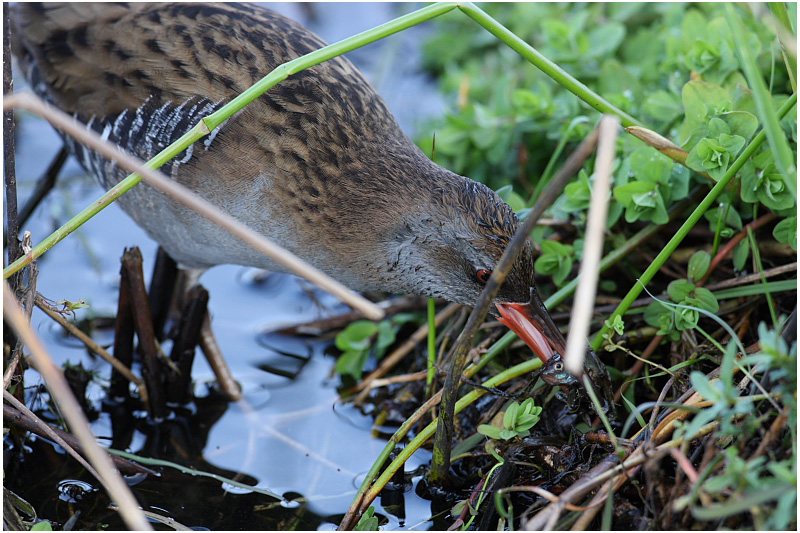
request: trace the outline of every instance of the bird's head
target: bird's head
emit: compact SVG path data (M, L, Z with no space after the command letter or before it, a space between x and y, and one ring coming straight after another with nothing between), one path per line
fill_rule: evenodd
M397 292L412 292L474 306L506 248L520 226L520 222L510 207L491 188L456 175L453 179L437 181L437 185L430 192L430 202L425 202L411 216L406 217L394 235L390 269L408 284ZM490 309L490 313L520 336L545 364L556 354L563 357L566 347L565 338L557 328L535 288L533 258L530 244L526 242L513 264ZM584 370L601 398L603 411L612 409L610 391L611 381L606 369L588 346ZM569 386L577 381L569 376L562 384Z

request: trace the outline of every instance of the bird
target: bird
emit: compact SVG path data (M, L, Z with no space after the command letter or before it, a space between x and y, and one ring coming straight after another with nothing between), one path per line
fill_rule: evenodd
M381 97L348 58L340 56L288 77L162 167L161 172L352 289L427 296L474 306L502 253L521 224L512 209L489 187L436 165L404 133ZM35 93L134 155L146 161L180 137L206 115L217 110L281 64L326 46L325 42L300 24L259 5L195 3L154 4L150 3L18 3L12 6L12 50ZM168 252L181 269L198 272L220 264L236 264L281 272L283 268L199 215L142 182L117 201L125 212ZM490 311L517 332L544 362L566 344L535 290L532 248L527 242L509 271ZM110 188L127 176L127 172L85 146L65 138L69 149L102 186ZM595 359L590 373L602 374L606 369Z

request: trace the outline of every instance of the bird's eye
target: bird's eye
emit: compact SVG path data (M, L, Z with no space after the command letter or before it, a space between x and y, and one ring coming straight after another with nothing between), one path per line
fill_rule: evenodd
M557 372L561 372L563 369L563 363L559 362L557 363L555 363L554 368Z
M477 270L476 275L477 280L482 283L487 283L490 278L493 272L488 270L482 269L479 270Z

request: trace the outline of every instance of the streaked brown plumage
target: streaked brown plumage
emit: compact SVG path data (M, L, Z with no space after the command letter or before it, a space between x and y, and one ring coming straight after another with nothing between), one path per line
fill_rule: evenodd
M354 289L423 294L473 306L484 286L477 272L491 271L520 223L512 211L491 189L433 164L402 132L381 98L348 59L339 57L289 77L161 169L164 173ZM145 161L179 137L207 113L217 109L279 65L326 45L323 41L298 24L261 7L235 4L58 4L49 6L21 3L12 8L14 50L36 91ZM278 266L182 206L141 183L119 201L124 210L184 267L201 269L225 262L279 270ZM496 302L527 302L534 278L531 248L526 246L507 278ZM117 183L127 173L74 143L70 148L106 187Z

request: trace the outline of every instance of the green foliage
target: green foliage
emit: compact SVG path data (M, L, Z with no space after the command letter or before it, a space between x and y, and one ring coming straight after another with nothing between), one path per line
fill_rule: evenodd
M688 266L688 275L689 281L699 281L704 277L710 267L711 257L709 253L701 250L691 256Z
M692 438L704 425L716 421L720 423L718 433L732 438L718 440L730 444L719 459L723 465L709 464L708 468L713 474L706 479L691 493L678 499L675 504L677 511L692 504L692 513L695 517L706 520L720 519L740 513L752 507L759 507L760 513L754 513L755 530L786 530L796 521L797 487L797 463L794 455L771 458L765 455L746 459L742 454L753 436L766 430L752 414L754 409L753 399L741 395L734 381L735 351L731 342L723 357L719 378L712 380L700 372L692 372L690 378L692 385L711 405L700 410L689 423L678 428L677 435ZM770 391L775 401L782 405L791 434L796 434L797 348L796 341L790 348L778 332L761 323L758 329L761 349L759 353L743 357L740 363L765 376L767 381L773 384ZM694 505L700 491L721 502L710 507ZM769 509L765 505L773 502L775 508Z
M720 4L688 8L681 4L538 4L486 4L485 9L536 49L620 109L639 119L689 152L684 166L628 137L621 139L609 216L610 228L623 213L626 222L666 223L671 205L687 196L691 183L708 183L691 170L720 179L760 126L754 100L734 50L733 39ZM436 133L437 160L448 168L499 189L515 210L524 214L551 174L543 172L561 142L573 143L585 138L598 114L467 19L451 17L436 20L440 30L425 46L426 66L438 74L444 93L459 95L446 118L430 126L420 145L429 152L432 133ZM705 215L715 232L719 220L725 221L719 236L729 238L755 215L749 204L757 204L790 216L796 202L777 169L771 149L765 143L743 168L735 199L730 197L721 220L717 206ZM745 37L762 73L770 82L775 108L792 92L790 80L771 31L754 19L744 17ZM582 233L591 194L591 159L550 210L557 219L570 219ZM550 257L536 271L563 274L569 254L550 251ZM796 116L783 119L780 124L796 152ZM747 251L741 248L735 260L742 267ZM533 235L537 243L547 239L547 230Z
M502 427L483 424L478 427L478 432L492 439L499 440L508 440L517 437L525 437L530 434L530 430L539 420L543 408L535 406L533 398L528 398L521 404L513 402L508 406L503 418Z
M611 329L618 335L623 335L624 333L625 325L623 320L621 316L617 315L613 318L613 322L606 321L606 323L609 327Z
M672 307L655 301L645 309L644 320L669 339L693 346L699 335L693 332L704 312L718 314L720 306L713 294L699 285L709 271L712 257L750 222L770 211L778 215L771 237L797 249L796 193L791 189L789 154L796 160L797 111L791 111L768 132L770 140L753 151L747 149L757 132L777 121L763 112L765 99L777 110L794 91L780 44L754 7L733 6L743 30L731 32L725 4L635 4L501 3L481 6L527 43L607 101L681 148L666 155L624 133L618 141L609 206L607 247L618 246L646 224L668 224L677 203L696 191L706 192L728 173L733 163L747 150L748 156L741 169L695 229L694 242L711 233L713 252L698 251L689 261L686 279L673 280L665 289ZM517 213L524 215L570 152L600 119L593 103L579 99L465 18L454 17L435 21L441 31L425 45L425 60L453 104L446 118L430 126L420 144L430 154L430 136L436 132L438 163L499 190ZM796 525L796 461L791 444L781 447L782 457L748 460L754 446L745 447L745 439L765 435L764 420L777 414L759 406L750 391L738 391L734 382L735 351L730 345L722 358L720 378L712 381L698 371L689 376L695 389L711 402L679 430L681 435L692 435L704 425L719 419L720 446L727 449L696 484L714 505L699 507L696 491L679 502L700 520L715 520L751 509L756 528L783 529ZM531 236L541 251L535 263L536 273L553 276L554 285L562 286L582 252L587 211L591 200L594 162L590 157L544 216L559 223L537 227ZM755 374L768 374L769 391L789 410L787 444L796 433L796 345L788 348L777 333L760 327L761 353L743 358ZM750 242L746 239L733 249L733 266L739 271L749 269ZM514 438L508 411L501 427L479 430L493 439ZM609 341L624 332L626 324L618 317L607 323ZM754 61L747 60L747 77L734 42L745 42ZM787 21L796 17L796 4L773 4ZM761 78L770 94L754 93L748 81ZM626 267L632 280L640 276L640 265L634 259ZM757 234L759 241L771 240L768 230ZM715 274L730 267L727 258ZM621 277L604 281L626 282Z
M356 380L361 378L364 366L370 353L379 359L384 355L388 347L394 344L399 327L406 322L417 319L414 315L404 314L399 314L378 323L366 320L352 322L336 336L335 345L343 353L337 361L336 368L337 373L351 377Z
M35 524L31 527L30 531L53 531L52 525L49 521L45 520L41 520Z
M538 273L546 275L552 275L554 283L558 286L563 285L571 271L575 257L575 251L572 245L566 245L556 241L546 240L541 243L542 252L535 262L534 267Z
M789 244L794 250L797 250L797 215L786 218L780 221L775 227L773 231L773 235L776 241Z
M667 288L667 293L671 301L684 307L669 306L659 301L655 301L649 304L645 310L644 317L645 321L652 326L659 328L658 334L668 336L673 340L678 340L681 331L695 328L700 318L700 314L697 308L716 314L719 310L719 305L715 297L709 290L697 286L695 282L700 280L706 273L710 265L711 257L707 252L701 250L695 253L690 259L688 269L689 279L680 279L672 281Z
M374 515L375 511L374 506L369 506L365 513L364 513L355 527L354 530L359 531L379 531L379 519Z

